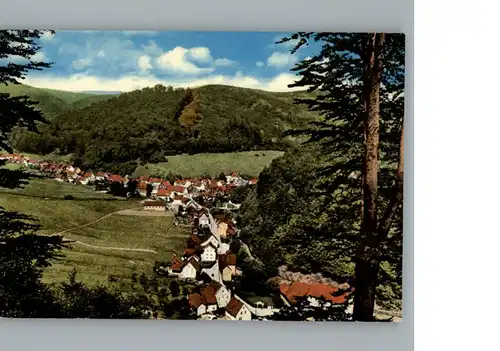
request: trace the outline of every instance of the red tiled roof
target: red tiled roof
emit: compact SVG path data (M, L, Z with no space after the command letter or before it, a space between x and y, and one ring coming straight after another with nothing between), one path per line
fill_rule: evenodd
M201 239L198 235L192 234L191 235L189 240L196 244L200 244L202 241L202 237Z
M181 195L175 195L174 198L174 200L182 200L184 197Z
M169 195L169 193L166 189L162 188L160 188L159 190L158 188L157 195L158 196L165 196Z
M156 178L150 178L149 181L151 183L161 183L162 181L162 179Z
M147 182L149 178L148 176L140 176L139 179L140 181Z
M219 255L219 265L222 269L226 267L231 265L234 266L236 265L236 255L231 253L227 253L225 254Z
M259 179L253 178L255 179L251 179L249 182L249 184L257 184L258 180Z
M98 171L96 175L102 177L106 175L104 172L99 171L99 173Z
M143 206L156 206L160 207L161 206L165 206L165 203L162 201L145 201L143 204Z
M196 293L189 295L189 303L191 307L197 308L202 305L206 304L206 302L203 296L197 293Z
M161 182L162 183L160 184L164 186L167 187L171 186L170 182L167 180L165 180Z
M219 288L220 287L216 285L211 283L201 289L201 293L202 295L205 299L208 305L209 304L217 304L216 293ZM219 283L213 282L217 284Z
M137 189L140 190L146 190L147 188L147 183L144 181L140 181L137 185Z
M350 292L348 291L338 296L334 296L332 295L338 291L338 289L324 284L317 283L309 284L301 282L295 282L290 285L286 283L280 284L280 291L287 299L290 303L295 303L297 297L309 296L317 298L322 298L335 304L342 304L346 302L349 296Z
M192 256L196 251L196 249L192 248L186 248L184 251L184 255L187 256Z
M124 181L124 177L123 179L120 175L110 175L109 178L109 180L117 182L122 182Z
M226 307L227 312L231 315L236 318L236 317L238 313L241 309L243 307L243 303L239 300L234 297L232 297L232 298Z
M180 272L182 270L183 264L182 260L181 260L176 257L175 256L172 260L171 267L172 271L176 272Z
M239 173L233 172L231 175L231 176L236 177L238 174Z
M183 193L185 189L184 187L180 186L173 186L172 188L171 186L171 191Z

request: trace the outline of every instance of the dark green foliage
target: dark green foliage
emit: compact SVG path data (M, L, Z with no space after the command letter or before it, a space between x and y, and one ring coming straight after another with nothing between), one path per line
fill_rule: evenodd
M239 204L243 202L246 197L247 197L254 187L253 185L249 185L245 186L241 186L236 188L231 191L229 198L233 203Z
M220 173L217 178L217 180L224 181L225 183L226 179L226 175L224 173Z
M280 94L254 90L215 85L199 88L191 91L182 89L169 89L159 86L125 93L80 109L65 112L52 119L52 124L41 128L42 135L17 133L12 137L15 147L22 151L46 154L57 150L62 154L74 154L73 163L86 169L101 169L120 174L130 174L137 163L165 161L165 156L184 153L193 154L203 152L228 152L258 149L285 149L289 145L282 137L283 132L291 128L305 127L309 121L316 119L316 115L308 112L302 107L293 105L293 94ZM183 126L176 117L179 113L181 105L190 111L179 117L183 121L192 120L191 114L196 113L195 122ZM124 164L128 164L126 169L119 168Z
M128 298L123 297L121 293L104 286L88 287L76 280L76 271L72 271L67 282L55 287L54 293L61 318L80 318L111 319L139 319L146 318L145 312L149 310L149 303L145 300L137 296L132 296Z
M169 288L170 292L173 297L178 297L181 291L179 285L176 280L172 280L169 285Z
M289 135L309 135L309 141L321 145L321 152L332 156L332 160L322 168L322 174L330 178L322 185L324 194L331 194L333 203L343 205L340 210L332 212L330 222L357 224L359 228L357 237L349 228L334 233L339 244L350 242L355 243L344 253L356 263L354 283L356 287L354 314L355 320L372 320L375 298L384 289L378 289L379 283L388 279L400 283L402 251L402 219L401 215L403 187L403 134L405 67L405 39L403 34L377 33L315 33L299 32L281 41L298 40L292 52L313 42L322 46L317 54L298 63L293 69L302 78L290 86L297 87L308 87L310 92L318 92L314 98L297 99L301 103L307 105L310 111L319 112L324 117L319 121L311 123L311 128L293 131ZM388 262L391 269L383 269L383 262ZM358 221L352 221L357 215Z
M112 182L110 185L110 193L115 196L125 197L127 195L127 191L122 182Z
M297 299L297 303L289 307L282 307L279 312L269 317L269 320L282 321L305 321L310 319L314 321L350 321L352 317L349 313L346 312L346 305L338 305L330 306L326 304L324 299L318 299L319 306L311 306L305 297L301 297Z

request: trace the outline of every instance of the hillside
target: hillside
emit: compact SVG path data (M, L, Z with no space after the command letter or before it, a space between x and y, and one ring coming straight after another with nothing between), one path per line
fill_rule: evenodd
M283 138L283 133L290 128L302 128L318 117L303 106L293 104L293 98L308 93L277 93L219 85L206 86L195 89L177 89L158 85L112 97L80 109L67 111L56 116L50 125L42 127L42 135L26 134L15 137L15 148L25 152L45 154L57 151L63 154L74 154L74 163L86 168L107 170L123 174L132 172L139 163L165 161L166 156L179 154L222 153L256 150L284 150L296 141L290 138Z
M38 88L22 84L18 85L14 85L0 85L0 93L8 93L14 96L21 96L25 95L30 97L35 101L39 102L38 108L43 112L45 117L49 120L61 113L73 109L83 108L95 102L108 99L110 95L104 94L80 93L48 89Z

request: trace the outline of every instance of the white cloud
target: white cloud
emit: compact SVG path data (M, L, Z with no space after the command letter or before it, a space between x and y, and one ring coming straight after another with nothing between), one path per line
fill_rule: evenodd
M205 47L193 47L195 48L191 48L187 51L188 57L196 61L203 62L208 62L212 61L212 57L209 49Z
M99 51L96 56L100 58L102 58L106 56L106 54L104 50L99 50Z
M263 67L264 65L265 67L265 63L261 61L257 61L259 62L256 62L256 66L259 68Z
M197 66L193 63L187 60L188 55L193 53L191 51L179 46L163 54L156 59L156 63L160 69L173 73L177 73L193 75L212 73L215 69L210 67L205 68L201 68ZM201 53L198 50L197 54Z
M296 88L292 89L287 87L297 79L297 76L287 73L282 73L270 79L261 79L239 73L233 76L214 75L198 79L187 80L161 79L152 75L128 75L117 78L112 78L92 76L84 74L75 74L68 77L52 77L44 75L30 76L26 78L25 83L36 87L49 88L70 91L130 91L158 84L169 85L176 87L197 87L212 84L220 84L248 88L259 89L278 92L286 91L301 90Z
M93 61L92 58L88 57L86 58L78 59L74 61L71 63L71 67L77 70L82 70L91 66Z
M236 64L238 62L225 58L219 58L214 61L214 64L217 66L231 66Z
M287 66L290 66L296 63L298 59L297 58L296 56L289 53L278 52L274 52L268 57L267 61L267 65L273 67L279 68Z
M141 71L147 71L152 68L151 61L151 57L147 55L143 55L139 57L138 62L138 66Z

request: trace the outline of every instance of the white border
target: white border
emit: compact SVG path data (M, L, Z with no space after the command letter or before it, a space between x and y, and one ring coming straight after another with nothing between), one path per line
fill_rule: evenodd
M402 322L389 324L312 323L245 323L160 321L156 322L145 321L23 320L0 320L0 345L2 350L41 350L60 351L96 350L191 349L217 350L232 348L240 350L305 350L313 347L326 350L411 350L413 342L413 218L413 135L408 131L406 150L405 234L404 269L404 317ZM408 103L407 114L408 127L413 125L413 12L411 0L307 0L270 1L266 0L240 1L234 0L187 0L172 2L158 0L124 1L100 0L72 1L2 0L0 7L0 25L5 28L100 29L198 30L323 31L374 31L405 32L407 36Z

